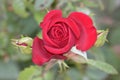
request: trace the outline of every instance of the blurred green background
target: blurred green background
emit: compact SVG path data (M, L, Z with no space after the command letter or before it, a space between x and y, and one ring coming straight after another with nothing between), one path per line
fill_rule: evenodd
M18 47L18 50L13 47L11 43L11 39L18 38L22 35L27 36L29 36L33 38L40 32L39 24L42 19L47 12L46 9L50 10L55 9L61 9L63 13L64 16L66 16L72 11L81 11L85 13L90 15L94 20L97 29L105 29L109 28L109 34L107 38L109 40L102 47L98 48L92 48L92 49L88 51L88 57L91 58L105 62L106 62L112 65L116 68L119 73L120 71L120 0L0 0L0 80L16 80L18 76L20 71L24 69L26 67L28 67L33 64L31 60L31 55L23 54L21 52ZM59 74L57 72L58 67L54 67L53 71L50 72L50 74L56 73L58 74L54 76L54 80L120 80L120 73L117 75L111 75L97 69L88 65L83 65L71 62L68 62L68 64L71 68L66 72Z

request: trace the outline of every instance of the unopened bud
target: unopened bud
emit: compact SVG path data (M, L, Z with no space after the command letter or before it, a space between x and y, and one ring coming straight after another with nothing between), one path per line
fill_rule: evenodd
M33 39L29 37L23 37L19 39L12 39L12 44L20 49L22 53L26 54L30 54L32 50L32 47Z
M106 38L108 34L109 30L107 29L106 31L102 30L98 30L97 33L98 34L96 43L95 44L96 47L100 47L104 45L104 43L108 40Z

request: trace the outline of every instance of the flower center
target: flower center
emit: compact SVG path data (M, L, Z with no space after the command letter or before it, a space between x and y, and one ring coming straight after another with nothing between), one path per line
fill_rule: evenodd
M66 44L67 44L69 33L68 26L64 23L58 23L54 24L48 32L47 35L48 33L49 38L55 42L57 44L63 46ZM61 45L62 44L64 45Z

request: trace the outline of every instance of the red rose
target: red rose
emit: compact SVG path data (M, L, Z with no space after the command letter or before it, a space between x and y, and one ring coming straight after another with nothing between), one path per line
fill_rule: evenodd
M45 64L43 63L50 61L48 60L55 58L60 59L64 59L66 58L62 55L68 52L74 46L76 46L77 49L82 51L86 51L87 50L93 46L96 40L97 36L96 30L90 17L87 15L83 13L79 12L72 12L67 18L63 18L62 16L62 12L59 10L53 10L46 14L46 15L43 20L43 21L40 25L40 26L42 29L42 33L43 39L36 37L35 38L33 42L32 51L32 59L35 64L40 65Z

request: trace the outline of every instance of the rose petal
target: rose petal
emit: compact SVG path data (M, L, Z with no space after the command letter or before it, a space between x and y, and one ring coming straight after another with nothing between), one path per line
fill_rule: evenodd
M68 18L70 18L75 21L78 26L79 26L80 30L81 33L80 38L77 42L76 44L77 48L78 49L84 51L85 51L92 47L94 44L97 38L97 35L95 27L94 28L93 23L90 17L85 14L84 14L80 12L74 12L70 14Z
M55 18L57 19L53 19L50 24L49 27L46 28L49 29L52 27L53 27L54 24L59 22L60 23L64 23L69 26L67 27L70 28L73 33L74 35L75 33L75 37L78 38L80 37L80 31L79 26L74 22L75 21L70 18Z
M42 33L44 44L47 45L57 47L59 47L57 44L52 41L48 35L49 25L50 21L49 20L47 25L46 23L46 26L42 29Z
M80 30L76 23L71 19L69 18L67 18L67 23L68 21L69 26L74 34L75 34L75 37L78 38L80 37Z
M78 26L77 27L76 23L74 23L71 19L61 18L57 18L55 19L54 19L50 22L49 20L48 22L42 30L43 38L44 43L47 45L55 47L59 47L58 44L54 43L48 35L48 31L52 28L54 24L59 22L59 23L63 24L61 23L65 23L67 26L65 27L69 27L71 29L71 33L69 34L73 33L76 34L72 36L76 36L78 38L80 36L80 32Z
M62 54L68 52L74 44L75 43L75 39L73 35L74 34L71 34L70 28L69 30L69 39L67 45L62 48L57 48L50 46L44 45L44 46L47 50L53 54ZM62 44L61 43L61 45L62 45Z
M32 60L35 64L39 65L43 65L44 63L49 61L52 57L52 54L48 53L44 48L43 45L44 45L42 40L37 37L36 36L33 42L32 51Z
M43 25L49 24L47 22L50 20L57 18L61 18L62 17L62 13L61 10L52 10L48 12L45 16L43 20L44 21L40 23L40 26L41 28L45 26Z

